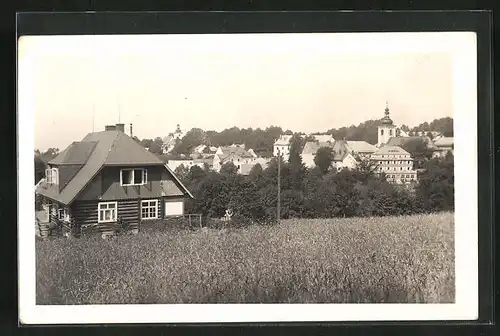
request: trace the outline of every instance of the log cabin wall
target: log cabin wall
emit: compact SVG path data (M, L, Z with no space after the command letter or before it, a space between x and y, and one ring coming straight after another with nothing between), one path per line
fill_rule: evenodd
M130 230L138 230L139 226L139 216L140 214L138 208L138 200L123 200L118 202L118 211L117 216L122 219L124 225Z
M73 203L71 207L72 217L74 221L74 225L76 226L78 231L85 233L94 228L98 222L98 201L78 201Z

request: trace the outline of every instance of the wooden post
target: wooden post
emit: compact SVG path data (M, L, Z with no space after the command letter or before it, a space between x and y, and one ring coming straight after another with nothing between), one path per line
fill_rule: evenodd
M281 217L280 210L280 175L281 157L281 153L279 149L278 150L278 176L277 187L278 191L277 192L277 222L279 225L280 221L280 215Z
M138 211L137 212L137 231L140 231L141 219L141 200L142 199L138 198L138 202L137 207Z
M160 203L161 215L161 225L163 229L166 229L165 212L165 200L163 196L162 195L160 199L161 205Z

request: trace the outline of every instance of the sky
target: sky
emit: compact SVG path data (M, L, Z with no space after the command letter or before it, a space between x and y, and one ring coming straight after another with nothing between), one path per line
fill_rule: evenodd
M218 131L235 126L242 128L264 128L271 125L302 132L319 132L382 117L387 101L395 123L415 126L422 122L453 115L452 95L453 85L452 54L440 43L448 38L445 33L355 34L324 34L156 35L116 36L38 36L22 37L18 45L19 68L30 64L29 80L33 90L33 110L35 129L35 148L42 150L52 147L63 149L73 141L79 141L89 132L103 130L106 124L123 123L133 123L134 134L140 138L152 138L173 132L178 123L184 131L194 127Z

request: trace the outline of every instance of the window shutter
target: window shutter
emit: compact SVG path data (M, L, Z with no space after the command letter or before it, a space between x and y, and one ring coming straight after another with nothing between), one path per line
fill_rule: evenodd
M53 168L52 171L52 181L53 179L52 183L57 184L58 184L59 180L58 182L58 170L57 168Z

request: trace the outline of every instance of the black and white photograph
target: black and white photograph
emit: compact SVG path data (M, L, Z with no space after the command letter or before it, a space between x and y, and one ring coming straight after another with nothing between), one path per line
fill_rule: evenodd
M477 199L476 172L476 35L468 32L414 33L198 34L22 36L18 42L18 80L20 175L27 176L20 185L19 242L21 317L33 323L179 322L474 319L477 315L477 208L472 200Z

